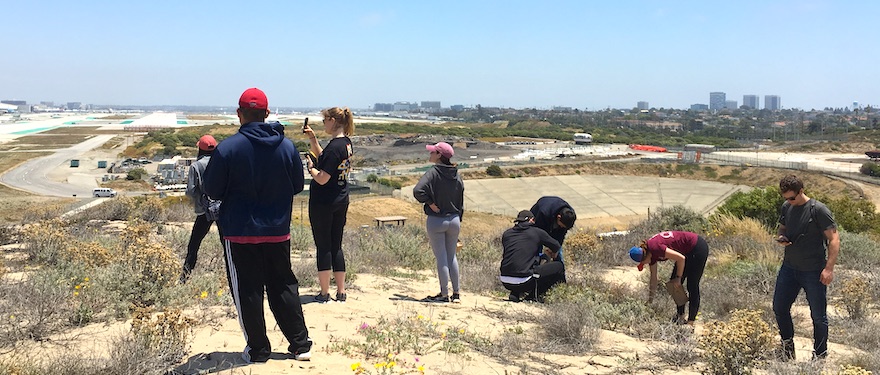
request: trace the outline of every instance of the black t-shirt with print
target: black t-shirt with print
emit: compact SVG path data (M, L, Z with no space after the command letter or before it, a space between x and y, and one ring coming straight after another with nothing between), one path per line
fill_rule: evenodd
M348 182L351 166L350 160L352 155L352 145L351 140L347 137L339 137L331 140L324 148L315 167L329 174L330 178L326 184L320 185L316 181L312 180L310 184L310 200L316 203L325 204L343 203L349 200Z

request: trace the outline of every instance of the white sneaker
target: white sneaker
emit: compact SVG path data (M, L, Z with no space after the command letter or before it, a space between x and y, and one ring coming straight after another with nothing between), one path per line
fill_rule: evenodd
M310 351L306 352L300 353L295 353L294 355L294 359L298 361L310 361L311 357L311 355Z

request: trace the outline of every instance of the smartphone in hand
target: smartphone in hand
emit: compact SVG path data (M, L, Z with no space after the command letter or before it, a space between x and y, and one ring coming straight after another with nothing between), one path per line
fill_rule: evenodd
M307 117L306 117L303 124L302 131L304 133L306 133L306 128L307 130L309 118Z

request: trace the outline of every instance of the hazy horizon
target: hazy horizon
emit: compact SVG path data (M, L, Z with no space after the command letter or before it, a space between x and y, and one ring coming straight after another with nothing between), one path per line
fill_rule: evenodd
M780 95L783 108L816 109L879 104L876 35L867 35L880 9L880 3L848 1L747 1L719 4L689 1L670 4L645 1L614 3L559 1L537 4L515 1L421 3L373 2L308 3L160 2L107 3L91 1L75 2L52 1L4 3L0 31L7 37L0 66L0 99L129 106L234 106L243 89L258 86L268 93L270 107L321 108L335 105L369 109L374 103L440 101L445 108L455 104L518 108L563 106L591 110L635 107L637 101L648 101L651 107L687 109L691 104L709 104L709 92L720 91L742 106L743 95L758 95L763 108L765 95Z

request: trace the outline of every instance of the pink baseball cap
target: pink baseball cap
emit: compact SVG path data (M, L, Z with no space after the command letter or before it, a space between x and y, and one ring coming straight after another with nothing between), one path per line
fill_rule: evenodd
M440 142L434 145L426 145L426 149L432 152L436 152L447 158L453 157L454 153L452 146L445 142Z
M245 90L241 96L239 102L239 108L264 109L268 109L268 101L267 97L263 91L257 88L250 88Z

